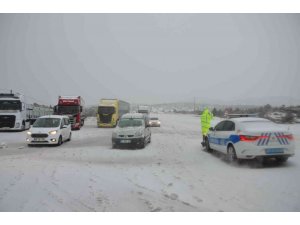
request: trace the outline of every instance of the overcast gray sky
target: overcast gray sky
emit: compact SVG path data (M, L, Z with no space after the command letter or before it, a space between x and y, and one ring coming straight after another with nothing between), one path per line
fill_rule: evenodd
M200 102L208 102L212 100L227 101L236 100L247 105L247 99L280 96L298 100L300 95L300 14L0 14L0 91L12 89L47 104L55 104L59 95L82 95L88 105L97 104L100 98L119 98L134 103L154 103L192 101L194 97Z

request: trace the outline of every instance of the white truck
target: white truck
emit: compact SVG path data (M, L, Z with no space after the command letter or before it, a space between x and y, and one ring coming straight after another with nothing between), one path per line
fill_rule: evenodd
M32 104L28 104L25 99L24 95L17 93L13 93L12 91L9 93L0 93L0 130L12 130L21 131L27 129L29 129L31 124L39 117L45 115L49 115L53 114L53 109L50 107L37 104L36 103Z
M139 105L138 108L138 113L140 113L144 114L149 115L150 111L150 106L144 105Z

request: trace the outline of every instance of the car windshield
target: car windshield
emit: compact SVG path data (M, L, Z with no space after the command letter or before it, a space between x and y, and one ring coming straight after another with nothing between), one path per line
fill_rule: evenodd
M16 100L1 100L0 103L0 110L21 110L21 102Z
M141 119L121 119L119 122L118 127L122 128L127 127L136 127L143 126L143 120Z
M60 124L60 120L62 119L56 118L41 118L37 119L33 125L33 127L42 127L46 128L53 127L58 127Z
M149 119L151 120L158 120L158 118L153 118L155 117L151 118Z

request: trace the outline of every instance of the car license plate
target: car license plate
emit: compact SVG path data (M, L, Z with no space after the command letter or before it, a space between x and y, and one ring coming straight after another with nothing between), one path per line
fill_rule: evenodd
M34 141L38 142L42 142L46 139L42 138L34 138Z
M131 143L131 140L121 140L120 143Z
M284 149L282 148L268 148L270 149L265 149L266 154L279 154L284 153Z

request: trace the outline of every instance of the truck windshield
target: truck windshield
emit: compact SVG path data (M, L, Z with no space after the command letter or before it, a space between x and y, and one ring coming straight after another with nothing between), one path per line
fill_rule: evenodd
M0 100L0 110L21 110L21 102L16 100Z
M72 114L76 114L80 112L79 107L80 106L60 106L59 104L57 113L61 115Z
M101 114L111 114L115 113L115 108L110 106L99 106L98 109L98 113Z
M38 118L33 125L33 127L41 127L45 128L54 127L58 127L60 124L60 120L62 119L56 118Z
M129 127L138 127L143 125L143 120L141 119L121 119L118 124L118 125L120 128Z

